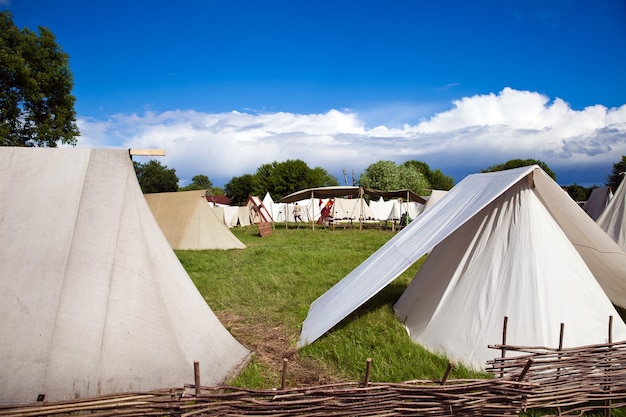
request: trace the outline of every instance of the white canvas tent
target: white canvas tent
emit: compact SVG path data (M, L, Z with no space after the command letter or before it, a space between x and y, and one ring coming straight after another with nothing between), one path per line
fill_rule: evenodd
M593 220L597 220L598 218L607 207L613 195L611 188L607 186L608 187L604 187L594 188L591 193L587 201L583 204L583 209Z
M183 191L179 192L173 192L145 194L146 201L165 236L173 249L190 250L217 249L244 249L245 245L234 235L212 209L206 200L205 191Z
M249 359L250 351L235 340L213 313L177 259L155 220L140 189L128 150L72 148L22 148L0 147L0 271L0 341L0 405L33 404L41 394L49 401L91 397L112 393L141 391L181 386L194 382L193 361L199 361L202 385L216 385L237 374Z
M358 222L360 220L374 220L375 216L364 198L360 197L361 198L335 198L332 211L335 221L345 220Z
M424 207L422 211L424 211L428 209L438 202L442 197L446 195L448 191L444 190L432 190L430 195L426 201L424 205Z
M623 249L626 251L626 176L620 184L609 204L597 220L597 224Z
M626 327L609 300L622 307L626 306L626 255L538 165L500 172L470 175L327 292L312 303L302 328L299 347L311 343L376 294L425 254L433 251L395 307L396 313L405 323L412 338L434 350L443 351L451 358L479 367L499 353L489 350L487 345L501 343L503 316L509 316L508 343L523 345L558 346L560 322L568 329L563 346L574 346L606 342L609 316L614 315L614 340L626 340Z

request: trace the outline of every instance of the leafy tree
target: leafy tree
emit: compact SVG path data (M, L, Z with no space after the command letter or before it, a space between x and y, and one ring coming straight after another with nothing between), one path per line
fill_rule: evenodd
M212 183L209 178L205 175L200 174L193 177L192 179L192 183L184 187L180 188L180 191L203 190L207 190L212 191Z
M492 172L505 170L527 166L533 165L537 165L541 167L552 179L556 181L556 176L554 172L550 169L546 163L539 160L531 159L513 159L501 164L496 164L491 166L486 169L482 170L483 173L488 172Z
M57 44L54 36L48 28L39 27L39 35L26 28L20 31L13 23L12 16L7 10L0 13L0 146L39 146L56 147L59 141L64 144L75 145L79 134L74 107L75 98L71 93L73 86L73 78L69 66L69 57Z
M224 190L227 197L231 198L233 204L238 205L245 203L247 200L249 195L253 193L255 178L252 174L245 174L238 177L234 177L225 185Z
M135 161L133 161L136 174L143 193L173 192L178 191L178 182L179 180L175 173L175 169L169 169L156 160L151 160L146 163L142 163Z
M575 183L572 185L562 187L574 201L586 201L588 198L593 188L587 188L580 186Z
M430 184L432 189L441 190L450 190L454 185L454 179L451 177L444 174L438 169L432 171L428 165L424 162L415 160L405 161L404 165L410 166L418 170L426 179Z
M379 161L367 167L365 171L359 178L359 184L363 187L387 191L391 190L408 189L420 194L424 194L424 190L431 188L430 184L421 172L412 165L406 164L398 166L393 161Z
M284 162L273 162L269 164L264 164L259 167L256 172L253 190L254 194L262 196L267 192L274 196L280 196L280 198L300 190L309 188L338 185L337 179L320 167L312 169L303 161L299 160L288 160Z
M606 186L609 186L614 192L618 188L625 176L620 174L626 172L626 156L622 156L621 160L613 164L612 172L607 178Z
M223 187L221 187L215 186L217 187L212 187L212 195L217 196L221 196L225 195L225 192Z

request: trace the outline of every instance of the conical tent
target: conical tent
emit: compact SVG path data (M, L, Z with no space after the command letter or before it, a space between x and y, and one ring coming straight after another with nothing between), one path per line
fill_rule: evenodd
M174 192L145 194L146 201L165 236L173 249L191 250L214 249L244 249L245 245L234 235L212 209L206 200L204 191L186 191L182 192Z
M623 179L615 193L609 204L597 220L597 224L623 249L626 251L626 179Z
M614 340L626 340L626 327L610 301L622 307L626 306L626 255L538 165L499 172L470 175L332 288L312 303L302 328L299 347L311 343L381 290L432 248L432 253L395 307L397 315L406 322L411 337L466 363L482 368L485 359L497 356L487 345L501 343L503 316L510 315L507 342L523 345L557 346L560 322L573 331L567 333L563 346L575 346L606 342L609 316L614 316L613 329Z
M480 366L497 354L486 346L501 342L503 318L509 316L507 340L511 345L559 346L560 324L565 324L565 343L579 345L607 341L609 315L619 316L586 265L564 233L533 192L527 182L521 181L513 186L433 249L409 286L394 307L396 314L405 325L412 339L432 351L445 352L452 360L460 360ZM619 324L619 334L626 338L624 326ZM584 336L577 334L583 330Z
M593 189L587 201L583 204L583 209L593 220L597 220L598 218L607 207L613 195L610 187L601 187Z
M216 385L237 374L249 359L250 351L235 340L219 321L200 294L176 257L154 219L139 187L128 150L106 149L0 148L0 266L0 315L2 322L0 329L0 405L32 404L41 396L47 401L92 397L99 395L174 387L193 382L193 361L199 361L202 385Z

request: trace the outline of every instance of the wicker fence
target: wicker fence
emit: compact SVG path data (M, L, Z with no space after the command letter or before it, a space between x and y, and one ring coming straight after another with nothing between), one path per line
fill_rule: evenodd
M477 380L447 380L447 371L441 381L409 381L402 383L372 383L366 379L359 383L347 383L299 388L284 388L268 390L255 390L230 387L208 387L189 385L180 388L54 403L25 407L0 408L0 416L20 417L88 413L90 417L129 416L285 416L455 416L510 416L529 409L542 409L558 415L577 414L590 410L604 410L608 413L612 409L626 406L626 341L567 349L558 349L496 345L492 347L508 354L487 363L487 370L494 374L494 378Z

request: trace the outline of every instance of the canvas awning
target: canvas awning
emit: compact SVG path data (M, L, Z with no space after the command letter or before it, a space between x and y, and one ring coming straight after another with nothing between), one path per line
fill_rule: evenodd
M405 201L412 201L424 204L428 201L411 190L406 189L389 191L385 191L365 188L364 193L370 196L381 197L388 199L393 198L401 198Z
M329 187L324 187L312 188L298 191L284 197L279 201L282 203L291 203L311 198L332 198L337 197L360 196L363 194L363 188L356 186L331 186Z

